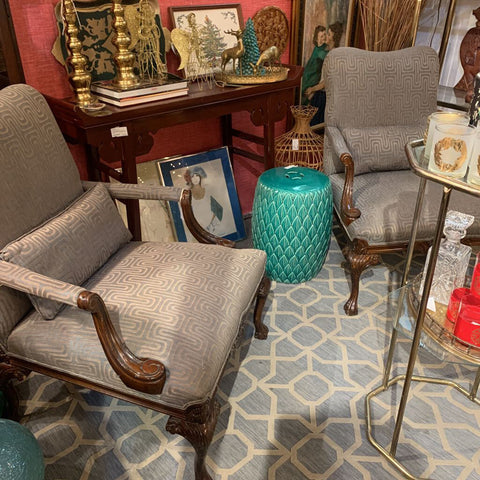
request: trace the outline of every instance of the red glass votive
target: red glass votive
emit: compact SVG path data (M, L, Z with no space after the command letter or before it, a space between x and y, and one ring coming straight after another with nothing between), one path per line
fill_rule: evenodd
M479 252L476 257L476 262L473 273L471 285L471 293L476 296L480 298L480 252Z
M459 339L474 346L480 346L480 298L470 294L464 296L460 303L457 320L455 326L454 335Z
M470 289L465 287L461 287L453 290L453 291L450 297L448 306L446 314L446 319L444 327L449 331L453 333L454 328L456 323L461 301L464 297L470 293Z

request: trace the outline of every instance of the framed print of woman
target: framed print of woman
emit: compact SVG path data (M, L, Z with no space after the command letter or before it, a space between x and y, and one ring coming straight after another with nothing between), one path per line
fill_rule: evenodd
M292 30L293 55L291 59L292 63L301 64L305 69L301 89L301 97L298 102L304 104L310 104L310 100L303 95L308 88L318 84L321 78L321 70L326 53L326 37L323 41L322 26L328 33L328 27L334 24L341 25L343 33L337 46L347 45L346 38L350 38L350 33L354 0L294 0L293 5L293 25L297 24L297 28ZM318 125L312 123L313 127ZM315 71L315 64L318 69Z

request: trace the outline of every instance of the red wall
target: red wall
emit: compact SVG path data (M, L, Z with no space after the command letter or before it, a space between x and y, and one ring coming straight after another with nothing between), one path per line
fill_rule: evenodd
M14 25L20 54L25 75L26 82L45 94L61 98L70 96L71 92L65 69L56 61L51 52L57 33L57 29L54 14L54 7L59 0L9 0ZM185 127L179 126L162 130L155 136L155 144L151 152L139 160L142 161L180 154L190 154L221 146L221 137L219 120L212 120L208 122L198 122L190 124L188 128L188 135L185 135ZM244 213L251 210L251 198L256 179L262 170L261 165L251 161L241 160L234 165L235 175ZM168 6L200 5L211 4L224 4L226 1L184 0L174 4L164 2L159 0L160 12L163 26L171 29L170 17L168 11ZM245 21L263 7L272 5L271 0L246 0L241 2L243 16ZM251 126L247 114L234 114L234 126L259 134L263 131ZM283 10L290 22L292 0L277 0L274 5ZM86 177L86 169L78 150L73 149L82 177ZM282 54L282 62L288 63L289 49ZM175 59L169 58L169 71L176 63ZM284 123L279 123L277 133L284 132ZM257 145L250 148L259 151Z

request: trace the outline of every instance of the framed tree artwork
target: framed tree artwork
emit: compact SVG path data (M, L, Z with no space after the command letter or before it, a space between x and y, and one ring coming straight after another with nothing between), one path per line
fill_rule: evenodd
M182 6L168 7L173 27L172 34L173 46L181 58L181 66L187 78L201 76L220 69L221 55L224 50L236 46L238 38L226 32L237 31L244 28L241 4L217 4L219 5L195 6Z

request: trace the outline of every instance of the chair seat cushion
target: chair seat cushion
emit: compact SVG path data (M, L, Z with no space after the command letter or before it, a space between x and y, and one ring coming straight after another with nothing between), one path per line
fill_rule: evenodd
M389 171L409 169L409 165L405 150L405 146L408 142L424 137L425 126L415 125L410 126L404 125L397 125L395 126L382 126L355 128L351 127L342 128L341 131L344 137L349 150L355 163L355 175L381 171Z
M379 172L362 175L354 178L354 192L353 196L354 206L361 210L361 216L349 225L346 230L350 239L358 238L367 240L370 246L403 242L409 242L420 178L409 170L388 172ZM434 232L439 211L442 193L442 185L432 182L427 182L423 204L422 214L417 235L417 240L431 240ZM477 214L480 210L480 199L457 191L453 191L450 198L449 209L467 213L476 217L474 223L467 231L467 236L480 236L480 218ZM344 183L344 173L330 175L335 209L339 214Z
M85 288L98 293L104 300L118 331L130 349L138 356L159 359L167 368L167 379L161 395L143 394L130 389L123 384L106 359L98 340L90 313L70 307L63 309L53 321L44 321L37 312L33 312L16 327L8 339L8 353L73 375L120 392L133 393L163 406L184 409L190 405L201 403L212 397L239 330L241 322L253 299L264 272L266 257L264 251L249 249L232 249L220 246L185 243L130 242L122 248L84 284Z

